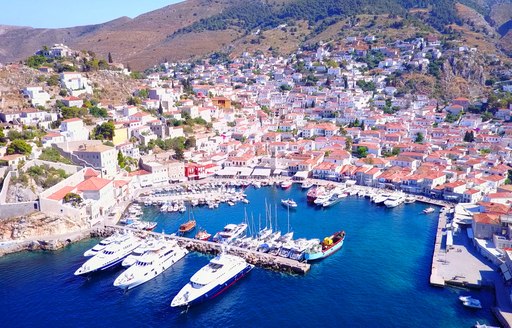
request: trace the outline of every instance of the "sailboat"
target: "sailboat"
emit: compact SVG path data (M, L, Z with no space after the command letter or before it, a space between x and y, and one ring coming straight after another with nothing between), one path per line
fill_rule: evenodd
M196 222L195 219L191 218L191 213L192 211L190 207L189 214L189 220L186 222L180 225L178 232L182 234L192 231L196 226Z

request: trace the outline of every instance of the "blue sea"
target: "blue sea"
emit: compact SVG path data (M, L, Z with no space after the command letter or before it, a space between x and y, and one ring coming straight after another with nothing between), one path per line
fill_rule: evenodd
M348 197L331 208L323 209L306 204L306 193L296 186L288 190L272 187L246 190L250 204L239 203L233 207L223 204L217 209L194 207L193 215L200 226L213 234L228 223L239 223L246 217L255 230L266 225L265 203L271 204L273 225L286 232L289 226L297 238L322 238L338 230L345 230L347 234L343 249L327 259L312 265L311 271L304 276L286 274L257 268L217 298L184 311L169 306L173 297L196 271L209 262L210 256L192 253L157 278L128 292L124 292L111 285L121 269L96 274L89 278L76 277L72 274L84 261L83 252L99 241L94 239L74 244L55 252L25 252L0 258L0 327L315 327L470 327L477 322L498 325L489 308L494 304L494 295L489 291L468 291L459 289L430 287L429 280L432 254L437 223L436 214L425 215L421 212L427 205L417 203L404 205L391 209L373 205L366 198ZM157 231L173 232L190 217L188 213L159 213L157 208L147 207L144 218L158 221ZM484 309L470 310L462 306L457 296L469 294L481 299ZM280 205L280 198L294 198L299 204L298 209L289 211Z

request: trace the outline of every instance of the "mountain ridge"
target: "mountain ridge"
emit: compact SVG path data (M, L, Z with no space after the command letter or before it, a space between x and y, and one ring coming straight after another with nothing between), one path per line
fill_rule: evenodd
M420 18L440 31L450 24L459 25L465 23L457 14L455 4L459 2L474 9L492 24L493 9L497 6L508 8L509 0L502 1L492 0L423 0L419 1L405 0L349 0L342 2L334 0L278 0L246 2L239 0L187 0L145 13L133 18L122 17L100 24L80 26L58 29L50 29L10 26L0 26L0 62L4 63L20 61L33 54L44 45L51 45L55 43L64 43L76 50L90 50L104 57L110 52L115 61L129 64L133 68L142 70L165 60L179 60L204 55L216 51L222 51L231 46L243 47L248 42L252 42L249 37L257 29L273 29L278 26L306 22L306 27L300 31L304 36L292 38L295 47L341 20L359 14L382 14L399 15L404 17L415 16L410 13L411 9L425 9L428 13ZM502 11L495 10L497 25L493 26L494 32L500 27L508 28L507 23L512 17L504 16ZM508 30L500 31L502 36L507 34Z

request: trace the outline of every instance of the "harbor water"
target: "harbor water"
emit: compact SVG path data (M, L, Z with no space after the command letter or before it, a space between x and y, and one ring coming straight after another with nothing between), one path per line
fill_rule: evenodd
M228 223L239 223L246 219L255 231L268 224L265 203L271 206L272 227L277 226L282 231L293 230L296 238L322 238L340 230L346 230L346 237L343 249L323 261L313 264L309 273L302 277L257 268L217 298L184 311L169 306L172 299L193 274L210 260L209 256L192 253L158 277L126 293L113 286L113 280L122 272L120 268L96 274L88 278L76 277L72 274L84 261L83 252L97 243L97 239L80 242L55 252L25 252L0 258L0 316L3 327L159 327L344 327L470 327L477 322L498 325L490 310L495 296L489 291L471 291L449 288L436 288L429 285L430 268L438 214L425 215L421 211L428 206L420 203L404 204L392 209L370 203L369 199L352 196L327 209L306 204L306 193L296 185L287 191L276 187L250 188L246 190L250 204L238 203L233 207L222 203L218 209L195 207L191 213L160 213L157 207L145 207L144 219L158 221L158 226L155 231L172 233L192 215L197 221L197 227L190 235L194 235L199 227L213 234ZM480 310L471 310L462 306L457 296L470 294L481 300L484 308ZM281 198L293 198L298 204L298 208L289 211L280 204Z

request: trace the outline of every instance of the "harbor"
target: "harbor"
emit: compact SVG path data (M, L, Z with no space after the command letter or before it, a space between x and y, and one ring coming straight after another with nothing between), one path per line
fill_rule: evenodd
M426 322L436 326L451 327L470 326L477 321L496 325L491 309L493 294L483 289L472 294L482 301L483 309L469 313L457 299L458 292L448 289L436 289L424 284L430 277L431 253L438 223L437 214L423 214L430 204L419 200L391 208L373 203L366 190L381 194L384 190L358 188L357 192L365 192L359 196L354 192L331 206L325 207L307 202L307 190L296 183L287 190L278 186L258 188L251 186L244 189L248 203L237 201L234 206L222 201L214 210L206 204L191 206L189 201L185 201L186 211L163 212L158 205L144 205L143 197L137 197L141 209L140 222L157 222L154 232L142 232L157 238L164 232L166 239L175 240L190 252L186 256L156 278L123 294L113 283L121 273L119 268L97 273L86 279L72 275L84 262L83 252L98 243L99 239L88 240L68 246L42 267L34 264L42 281L33 281L18 270L33 271L30 267L13 263L20 254L4 258L4 264L17 269L12 272L5 271L0 275L7 285L19 280L31 288L27 292L14 298L14 305L22 301L27 307L51 301L50 313L27 313L14 309L8 304L1 304L10 324L22 316L57 324L52 317L69 318L79 304L95 304L105 309L91 312L88 306L80 306L80 317L92 320L92 316L104 324L126 325L135 320L146 320L149 326L172 322L176 326L224 326L235 320L251 321L253 327L262 324L262 317L284 326L292 324L297 325L310 319L311 310L330 319L317 319L319 325L335 320L341 325L371 326L376 322L391 327L387 318L403 316L406 312L408 326L420 326ZM205 230L212 234L223 229L226 224L247 221L251 227L250 236L265 227L265 205L272 207L272 228L283 232L294 231L294 239L321 239L339 230L347 231L347 239L342 249L322 261L309 264L262 253L253 254L251 250L228 247L227 251L257 265L246 277L216 299L183 312L169 307L173 298L192 276L220 250L220 245L213 242L204 242L192 239L199 230ZM183 237L171 235L189 220L189 207L198 226ZM385 295L380 306L370 313L358 310L370 308L374 294ZM351 308L349 312L338 315L331 299L325 295L336 295L336 307ZM106 226L110 229L120 230L127 229L113 218ZM292 210L280 204L281 200L293 199L298 205ZM53 253L28 253L30 257L50 259L54 257ZM405 304L398 304L391 300L406 297L411 300ZM47 287L64 284L56 295ZM191 195L165 195L182 201ZM296 270L295 265L304 265L297 274L284 274ZM277 313L290 313L286 323ZM200 198L208 195L207 191L193 194ZM112 311L125 315L111 317ZM271 267L277 261L281 267Z

